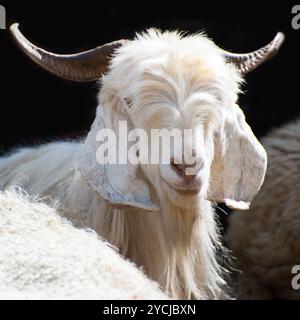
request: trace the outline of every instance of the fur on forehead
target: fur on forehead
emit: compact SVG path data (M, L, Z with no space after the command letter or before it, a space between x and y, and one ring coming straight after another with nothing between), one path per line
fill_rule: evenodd
M175 31L169 32L162 32L156 29L150 29L145 32L136 35L135 39L130 41L118 50L111 61L110 72L102 78L103 84L111 90L117 93L131 96L135 96L146 75L152 75L164 81L169 79L172 85L188 91L188 94L201 90L217 92L222 95L217 98L229 100L228 103L234 103L240 90L239 86L242 81L241 77L233 65L225 61L221 49L214 44L205 34L201 33L184 36L180 33Z

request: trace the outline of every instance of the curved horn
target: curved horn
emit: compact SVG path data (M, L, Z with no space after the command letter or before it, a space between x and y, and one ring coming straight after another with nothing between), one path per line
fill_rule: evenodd
M56 54L47 51L36 46L26 39L19 30L17 22L10 27L10 30L14 39L23 52L32 60L39 65L50 72L62 78L75 81L85 82L98 80L107 69L110 57L116 49L122 46L127 40L121 40L112 42L81 53L64 55Z
M276 54L281 46L285 38L283 33L278 32L274 39L270 43L258 50L251 52L252 53L238 54L230 53L226 51L224 54L225 58L230 62L234 63L237 67L241 74L245 74L253 70L260 65L268 60Z

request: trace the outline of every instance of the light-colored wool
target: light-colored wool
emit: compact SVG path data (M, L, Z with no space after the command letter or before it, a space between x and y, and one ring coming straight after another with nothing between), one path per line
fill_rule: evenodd
M261 298L300 299L300 291L292 289L291 280L296 275L291 273L292 266L300 264L300 246L299 242L300 222L300 120L273 131L263 140L268 156L268 169L264 185L255 199L249 212L242 214L236 211L229 219L230 226L228 232L228 244L236 258L237 268L242 271L236 275L236 295L240 298Z
M75 228L58 214L55 209L31 199L21 192L10 191L0 192L0 299L150 299L168 299L158 288L158 285L150 280L130 262L126 261L109 245L98 237L96 233L91 230L84 230Z
M226 62L222 51L202 34L182 38L178 33L163 33L151 30L119 48L111 62L110 71L103 77L96 118L85 143L59 142L40 147L23 149L12 155L0 160L0 186L21 185L28 192L42 196L49 195L58 202L60 212L78 225L93 228L105 239L120 250L121 254L143 267L147 275L159 282L164 291L175 298L194 298L203 299L224 297L225 282L221 268L217 261L216 252L222 250L218 229L211 203L208 198L237 204L250 201L260 187L265 169L265 154L246 123L242 112L236 104L241 78L234 66ZM116 131L118 120L126 120L130 128L143 128L148 131L153 128L188 128L195 129L200 127L202 134L200 148L203 164L201 172L201 190L198 194L182 192L174 187L182 182L170 166L148 165L132 166L128 165L109 167L101 166L94 160L97 148L96 134L102 123ZM120 193L125 200L117 207L110 202L119 203ZM106 176L113 182L103 181Z

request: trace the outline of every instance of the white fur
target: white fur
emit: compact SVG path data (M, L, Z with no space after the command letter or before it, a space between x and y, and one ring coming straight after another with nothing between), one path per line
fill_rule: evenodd
M168 298L158 288L157 284L151 281L131 263L122 259L112 247L98 237L96 233L91 230L80 230L74 227L64 219L59 216L55 209L30 198L23 193L11 190L0 193L0 299L164 299Z
M151 30L131 41L117 51L111 63L110 70L102 79L102 88L99 95L99 104L96 120L82 149L82 143L60 142L29 149L24 149L0 161L0 183L3 187L9 185L22 185L28 192L42 196L50 196L58 202L59 211L78 225L91 227L110 243L118 248L122 254L144 268L146 274L158 282L165 291L174 298L219 298L225 296L224 290L226 283L217 260L216 251L222 248L212 207L209 199L237 204L241 201L249 202L261 186L265 170L265 154L245 122L243 114L236 104L241 79L236 69L225 61L221 50L202 34L182 38L178 33L163 33ZM115 181L103 180L102 169L92 158L96 150L95 133L100 127L100 120L113 129L118 119L125 118L132 127L145 129L158 128L201 129L202 134L199 146L203 167L196 178L197 192L192 194L181 191L182 181L169 166L143 165L136 167L125 166L109 175ZM140 203L144 206L157 206L160 210L155 212L139 209L135 206L123 206L119 194L115 195L107 191L110 183L119 184L120 193L127 199L125 203ZM148 197L137 197L140 187ZM105 173L112 169L107 167Z

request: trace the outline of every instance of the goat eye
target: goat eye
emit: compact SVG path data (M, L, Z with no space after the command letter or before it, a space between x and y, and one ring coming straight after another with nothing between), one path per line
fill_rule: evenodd
M128 108L130 109L131 108L133 103L131 98L127 97L125 97L124 100L125 101Z

